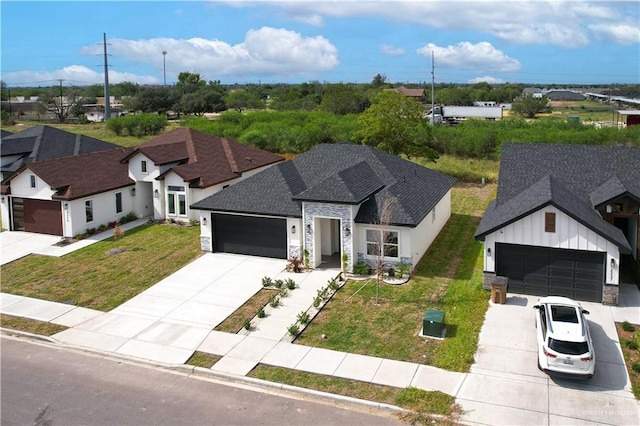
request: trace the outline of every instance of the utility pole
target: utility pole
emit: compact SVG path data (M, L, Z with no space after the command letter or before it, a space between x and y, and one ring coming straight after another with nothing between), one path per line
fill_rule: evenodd
M62 112L63 100L63 91L62 84L65 79L58 79L60 88L60 108Z
M163 57L163 87L167 88L166 87L166 54L169 52L165 51L162 51Z
M431 74L432 78L431 87L431 106L432 106L431 110L432 124L435 124L435 113L434 109L435 105L434 100L434 86L435 74L434 53L432 50L432 67Z
M108 69L107 48L106 37L106 33L103 33L104 62L104 94L105 102L104 119L105 123L110 117L110 103L109 88Z

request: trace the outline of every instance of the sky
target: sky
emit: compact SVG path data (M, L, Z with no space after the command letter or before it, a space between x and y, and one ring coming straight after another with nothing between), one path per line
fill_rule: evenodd
M219 80L224 84L245 83L268 84L318 81L333 83L368 83L379 73L393 83L430 83L433 77L435 83L473 83L477 82L579 85L583 84L640 83L640 1L575 1L553 0L512 1L471 0L311 1L307 0L221 1L56 1L0 0L1 31L0 60L1 79L10 87L43 86L59 84L79 86L104 83L104 33L107 41L109 80L112 84L125 81L142 84L174 84L180 72L199 73L204 80Z

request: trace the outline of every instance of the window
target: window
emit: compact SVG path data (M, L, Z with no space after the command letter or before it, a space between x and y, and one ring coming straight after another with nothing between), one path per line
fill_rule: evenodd
M545 232L554 233L556 232L556 214L554 213L546 212L545 215Z
M92 200L89 200L85 201L85 210L86 222L89 223L93 221L94 220L93 213L93 205Z
M378 256L382 255L383 257L398 258L399 254L398 232L394 231L370 230L366 230L366 247L367 255L372 256Z
M36 176L34 175L30 175L30 188L36 188Z
M168 186L168 214L173 215L186 216L186 194L184 186Z
M143 173L147 173L147 164L146 160L142 160L141 163L141 172Z
M115 194L116 212L116 214L122 213L123 210L122 205L122 194L123 193L119 192Z

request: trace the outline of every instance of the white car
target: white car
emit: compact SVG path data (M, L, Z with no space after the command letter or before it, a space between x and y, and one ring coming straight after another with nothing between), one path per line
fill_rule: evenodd
M564 297L549 296L540 298L534 308L536 312L536 330L538 346L538 367L547 374L568 377L592 378L595 372L595 353L587 322L584 315L589 315L588 311L584 310L579 303L568 298Z

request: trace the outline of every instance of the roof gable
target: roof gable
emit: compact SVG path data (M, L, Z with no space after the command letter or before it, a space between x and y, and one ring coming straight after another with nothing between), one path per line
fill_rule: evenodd
M617 245L623 252L630 250L629 244L621 231L604 220L594 208L616 197L629 194L640 198L640 167L640 149L618 146L614 147L543 144L516 144L508 143L503 146L497 197L488 207L476 232L476 238L482 239L486 235L521 218L546 205L552 204L573 218Z
M417 225L453 185L456 179L371 147L349 143L319 145L292 160L274 166L205 199L196 203L191 207L197 209L281 216L301 217L302 201L315 201L346 204L361 204L356 222L374 221L386 199L396 199L391 215L393 223L412 226Z
M204 188L234 179L249 171L282 161L281 156L253 147L188 128L179 128L173 131L155 137L139 145L126 160L139 152L145 155L157 165L178 163L169 170L176 173L193 187Z

